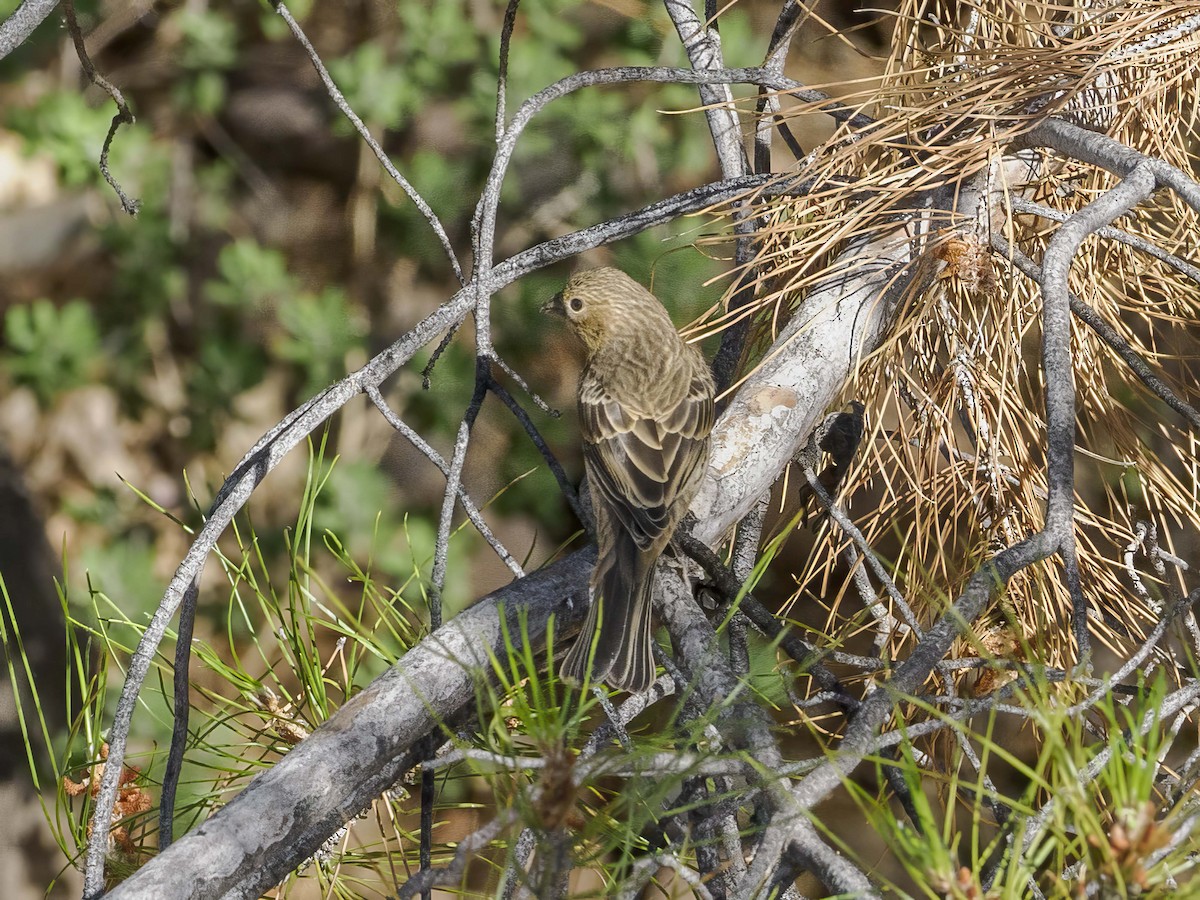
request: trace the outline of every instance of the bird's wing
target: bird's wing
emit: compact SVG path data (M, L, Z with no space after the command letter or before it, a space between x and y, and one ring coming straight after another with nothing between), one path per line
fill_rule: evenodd
M591 379L582 384L579 399L584 458L592 490L603 500L606 508L642 549L647 549L675 525L682 511L673 509L681 494L687 495L701 474L707 451L707 438L714 420L712 387L706 371L700 370L691 380L688 390L679 402L659 416L649 417L629 412L599 380Z

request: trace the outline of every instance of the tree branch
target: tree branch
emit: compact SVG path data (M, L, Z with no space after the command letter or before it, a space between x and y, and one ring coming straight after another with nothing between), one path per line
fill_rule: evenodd
M463 320L472 308L473 292L465 287L358 371L331 386L299 407L260 439L235 468L216 495L201 530L176 571L131 658L108 737L109 755L93 811L93 824L88 846L84 896L99 897L104 887L103 869L108 847L108 835L133 712L152 661L189 586L197 581L215 544L262 479L279 464L283 457L358 393L378 385L411 359L414 353ZM535 246L506 260L492 271L493 284L500 287L549 264L686 214L730 200L748 189L768 186L773 190L799 189L796 183L752 177L705 186L680 194L619 218ZM184 644L177 664L186 669L190 647Z
M586 606L582 592L595 559L590 547L498 590L460 614L409 651L395 666L342 706L332 717L204 823L184 836L111 891L105 898L254 898L280 881L323 844L329 835L372 802L415 764L422 741L475 710L477 681L490 667L489 655L507 655L502 616L507 620L507 640L519 642L518 608L527 616L527 630L536 652L544 652L544 636L550 615L556 616L556 634L566 637L580 626Z
M169 587L163 602L152 618L134 656L110 734L110 757L96 806L96 823L103 823L113 800L133 707L153 655L178 604L183 589L199 571L217 539L259 480L293 447L356 393L380 382L471 309L472 291L468 286L358 372L316 396L259 441L223 486L205 525ZM769 486L791 459L790 447L802 445L808 435L785 433L784 424L741 395L772 396L772 377L804 364L783 365L788 355L811 352L811 347L833 346L845 337L846 323L876 314L895 274L891 267L872 268L875 281L857 277L853 294L846 293L840 280L829 287L837 298L838 315L813 316L803 341L786 336L778 345L773 367L765 367L749 378L716 429L714 443L730 447L729 433L734 433L756 452L724 453L723 462L713 459L701 493L712 497L717 480L726 494L747 495L758 485ZM708 199L732 197L735 185L742 189L768 180L753 176L675 197L610 223L539 245L500 264L492 273L495 284L505 284L541 266L669 218ZM849 368L810 364L807 391L833 396ZM696 531L721 535L740 517L733 507L706 508ZM150 864L185 869L197 852L187 836ZM882 323L870 333L860 329L856 348L866 355L883 335ZM105 827L95 826L88 858L102 860L106 842ZM784 421L793 428L811 427L817 416L789 415ZM575 563L576 589L587 583L588 566ZM253 816L259 825L274 818L261 808ZM763 445L775 446L777 454L773 459L760 452ZM817 307L827 302L821 292L814 292ZM205 826L194 833L200 838L213 833ZM539 641L540 634L530 622L530 638ZM258 863L251 854L245 860L252 869ZM332 721L325 728L336 731L343 726ZM253 787L246 789L251 802L258 792ZM111 772L111 794L104 795ZM290 861L296 865L305 857L301 854ZM516 583L522 586L538 572ZM843 360L847 366L853 361L848 353ZM322 821L330 825L334 819L328 815ZM430 696L442 696L432 688ZM156 896L132 893L126 896Z
M53 11L60 0L23 0L20 6L0 24L0 60L5 58L25 42L33 32Z

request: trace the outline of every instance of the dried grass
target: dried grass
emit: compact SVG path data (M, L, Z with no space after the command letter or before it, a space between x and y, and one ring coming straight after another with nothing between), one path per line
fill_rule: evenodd
M1046 493L1038 286L992 255L987 243L989 226L1038 261L1056 224L1001 209L983 228L918 211L931 190L959 185L989 167L998 174L1015 140L1045 115L1061 115L1195 174L1197 137L1196 59L1200 58L1200 17L1195 3L1138 1L1121 3L929 2L906 0L893 21L898 34L882 80L866 89L838 86L837 94L879 124L857 135L844 128L796 165L797 174L816 179L816 188L803 198L763 200L757 302L743 309L714 308L701 324L710 333L752 316L759 358L789 316L828 276L831 259L845 270L847 248L922 227L926 232L922 262L937 274L920 294L907 299L889 344L858 368L845 394L868 404L868 434L843 491L859 526L895 567L895 579L922 617L935 618L982 560L1041 527ZM1077 322L1073 336L1078 418L1076 525L1084 590L1093 611L1092 633L1123 657L1153 625L1159 613L1133 592L1123 557L1140 520L1155 522L1166 550L1183 534L1200 534L1194 437L1174 427L1175 419L1087 327ZM1176 387L1196 387L1196 343L1186 330L1200 312L1200 289L1182 274L1116 241L1091 238L1072 266L1072 288ZM1059 565L1050 562L1015 578L992 618L976 631L984 648L1068 668L1078 658L1069 627L1071 604ZM840 641L868 622L840 567L844 538L826 534L796 571L794 602L817 593L827 605L827 634ZM1031 182L1005 188L1069 214L1115 184L1114 175L1071 160L1049 158ZM1197 215L1166 191L1117 225L1184 258L1196 247ZM887 652L903 658L912 636L895 635ZM961 654L977 655L982 647L964 639ZM791 108L790 117L813 114L810 106ZM869 250L848 265L869 263Z

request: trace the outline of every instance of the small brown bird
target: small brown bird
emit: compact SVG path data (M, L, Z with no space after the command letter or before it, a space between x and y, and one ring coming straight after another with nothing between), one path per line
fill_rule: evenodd
M561 664L562 677L578 682L585 680L594 639L593 679L630 691L645 690L655 676L651 639L653 568L696 494L705 471L714 412L714 382L701 353L681 340L660 300L626 274L610 267L578 272L542 310L565 317L586 348L586 363L577 392L585 465L596 521L598 557L591 581L593 599L583 631Z

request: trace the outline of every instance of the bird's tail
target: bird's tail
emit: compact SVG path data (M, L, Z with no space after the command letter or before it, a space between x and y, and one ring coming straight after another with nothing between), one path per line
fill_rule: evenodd
M617 548L600 563L602 569L594 580L594 597L583 629L564 659L560 669L562 677L581 684L586 676L590 657L592 682L604 681L613 687L635 692L647 689L654 682L655 668L652 652L651 618L654 559L647 560L629 537L621 536L630 546Z

